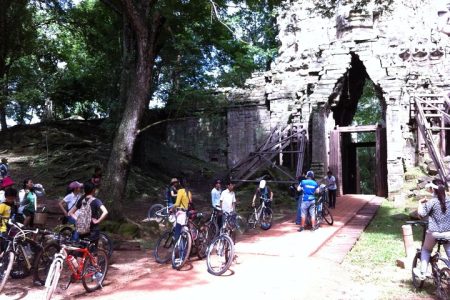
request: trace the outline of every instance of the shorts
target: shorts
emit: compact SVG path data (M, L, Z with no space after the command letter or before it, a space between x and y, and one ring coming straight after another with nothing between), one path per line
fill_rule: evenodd
M301 208L301 212L302 218L306 217L308 214L308 212L311 217L311 219L315 219L315 202L314 200L310 201L307 201L303 200Z

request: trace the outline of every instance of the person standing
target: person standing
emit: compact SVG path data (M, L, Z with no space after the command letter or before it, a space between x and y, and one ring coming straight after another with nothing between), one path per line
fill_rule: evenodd
M9 171L8 160L7 158L3 158L1 159L0 168L0 174L1 180L8 176Z
M432 198L429 200L423 198L419 200L418 211L419 216L422 218L428 217L428 226L421 252L421 265L413 269L414 274L421 280L425 280L432 250L436 243L436 239L441 238L446 239L450 239L450 198L446 196L445 190L445 186L442 180L437 179L425 186L428 192L432 193ZM450 242L443 245L447 256L450 257Z
M37 196L34 190L34 186L33 182L29 177L23 181L23 189L19 193L20 205L19 209L19 213L22 213L24 217L24 226L29 227L33 226L33 221L34 217L37 207Z
M172 208L177 209L176 214L176 222L174 236L175 240L179 240L178 239L181 233L182 226L187 225L187 215L189 207L192 202L192 194L188 187L188 183L187 180L183 180L180 184L181 189L178 189L175 203Z
M317 229L315 221L315 198L316 200L315 194L318 193L319 187L318 183L314 179L314 175L313 171L308 171L306 174L307 179L300 181L299 189L303 191L302 206L302 212L301 225L298 231L303 231L305 227L307 217L310 216L311 223L313 231Z
M77 222L80 221L76 214L78 210L81 210L82 206L86 205L90 205L91 211L91 216L90 221L89 232L81 234L79 234L79 238L88 238L94 241L98 241L100 233L100 229L99 224L107 217L108 213L106 208L101 200L95 197L96 189L94 183L90 180L83 183L84 193L85 193L69 211L69 216L74 219L78 219Z
M82 196L81 191L82 186L84 185L77 181L74 181L69 184L69 190L71 190L71 192L65 196L63 200L62 200L58 203L60 208L64 215L64 219L63 224L69 223L70 224L76 224L76 219L71 216L69 216L69 212L74 205L76 205L78 201L81 197Z
M5 201L2 203L0 203L0 218L1 216L0 225L0 237L6 237L7 235L7 224L9 219L13 217L16 211L15 201L17 197L17 190L13 188L10 188L5 191ZM7 242L2 238L0 240L0 252L6 248Z
M324 177L323 181L325 181L326 186L328 190L328 199L329 203L328 203L330 208L335 208L336 204L336 195L337 187L335 175L334 177L332 173L330 170L327 172L327 176Z
M175 202L177 198L177 193L179 186L179 182L177 178L172 178L169 186L168 189L166 197L168 202L168 207L172 206Z
M221 193L220 200L220 206L222 210L222 212L227 213L231 213L235 211L236 203L236 199L234 189L234 185L229 179L226 183L226 189Z
M222 191L221 184L221 182L218 178L215 182L213 189L211 191L211 204L214 210L217 210L218 207L220 207L220 199ZM222 215L221 213L217 213L217 224L219 227L220 228L222 224Z
M307 178L306 177L304 170L301 175L298 178L298 182L297 189L298 193L297 200L297 205L296 222L295 220L296 225L300 225L301 223L302 207L301 209L303 196L303 191L300 186L301 181L302 181Z

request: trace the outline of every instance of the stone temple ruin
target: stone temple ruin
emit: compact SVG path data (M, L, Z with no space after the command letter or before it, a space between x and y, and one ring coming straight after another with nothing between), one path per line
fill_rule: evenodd
M278 55L268 72L256 73L246 81L244 89L227 90L227 96L230 102L226 118L227 144L219 147L226 147L226 163L237 179L249 179L258 168L275 160L280 164L292 164L298 177L303 167L311 168L322 176L328 169L338 176L340 193L354 193L358 191L358 164L356 153L358 147L371 147L375 148L376 166L375 178L377 195L394 196L403 185L405 172L427 158L431 158L440 176L447 178L448 171L443 158L450 154L449 118L450 66L450 5L449 1L413 0L393 1L388 9L372 4L362 9L354 9L351 4L340 4L334 7L334 16L328 17L315 9L315 1L290 1L283 2L278 18L280 48ZM360 126L353 121L366 80L373 82L382 116L382 120L376 124ZM375 139L370 143L360 143L353 137L360 132L373 132Z

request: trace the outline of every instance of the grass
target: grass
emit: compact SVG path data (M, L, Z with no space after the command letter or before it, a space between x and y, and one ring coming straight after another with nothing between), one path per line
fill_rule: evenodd
M346 257L342 265L351 275L353 281L359 285L363 285L369 290L376 289L378 293L376 299L412 299L431 298L435 289L431 283L426 282L423 291L419 292L414 291L411 279L411 268L402 269L396 266L396 260L405 257L405 253L402 235L402 227L409 218L408 213L417 206L417 202L409 198L402 207L397 207L393 202L385 200L381 205L375 217L363 233L357 243ZM413 228L416 247L420 246L421 229L417 228Z

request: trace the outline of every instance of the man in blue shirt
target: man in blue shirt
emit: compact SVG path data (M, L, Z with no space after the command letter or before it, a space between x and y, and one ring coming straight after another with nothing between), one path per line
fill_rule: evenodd
M313 231L317 229L315 221L315 194L318 193L319 187L318 183L314 179L314 174L311 170L306 173L306 179L301 181L299 187L300 190L303 191L302 208L302 212L301 225L298 231L303 231L305 226L306 219L309 213L311 221L312 229Z

